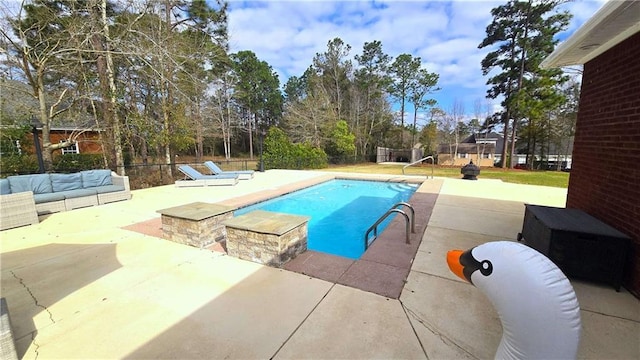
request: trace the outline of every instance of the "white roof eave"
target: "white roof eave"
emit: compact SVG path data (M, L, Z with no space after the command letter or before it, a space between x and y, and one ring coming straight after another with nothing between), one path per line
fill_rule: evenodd
M557 47L539 66L545 68L560 67L574 65L582 65L608 50L629 37L640 31L640 1L608 1L586 22L571 36Z

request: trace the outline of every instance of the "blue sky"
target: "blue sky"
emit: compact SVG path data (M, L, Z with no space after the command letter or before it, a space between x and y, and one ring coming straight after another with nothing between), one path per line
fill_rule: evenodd
M439 86L443 89L434 95L439 107L449 111L455 101L462 103L466 114L472 117L479 103L483 113L498 106L496 100L485 100L486 90L486 78L482 76L480 61L490 49L477 49L478 44L484 39L486 26L493 20L489 10L507 1L416 1L357 1L353 0L333 1L326 0L268 1L244 1L230 0L229 27L231 51L251 50L261 59L270 64L279 75L282 86L290 76L300 76L311 63L315 54L326 51L328 40L338 37L351 46L351 57L361 53L365 42L381 40L384 52L394 57L405 52L422 58L423 67L440 75ZM568 30L559 35L560 40L565 39L585 22L604 4L605 0L576 0L562 6L574 15Z

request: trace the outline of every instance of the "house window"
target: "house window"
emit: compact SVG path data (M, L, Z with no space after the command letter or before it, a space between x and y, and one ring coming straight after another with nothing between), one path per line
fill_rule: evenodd
M458 158L467 158L467 155L469 154L465 153L458 153Z
M71 145L67 147L62 148L62 153L63 155L68 154L79 154L79 152L78 143L76 142ZM65 140L60 140L60 143L63 143L64 141Z
M487 159L491 159L491 153L484 153L483 155L482 153L482 158Z

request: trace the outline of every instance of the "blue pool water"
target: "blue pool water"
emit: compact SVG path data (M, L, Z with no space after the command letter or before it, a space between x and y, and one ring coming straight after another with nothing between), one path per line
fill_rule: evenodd
M310 216L308 227L308 249L346 257L356 259L360 258L364 251L364 235L368 228L373 224L390 208L398 202L408 201L419 185L402 183L336 179L291 193L286 195L239 209L235 212L235 216L244 214L254 210L260 210ZM377 227L379 235L395 215L391 215L384 222Z

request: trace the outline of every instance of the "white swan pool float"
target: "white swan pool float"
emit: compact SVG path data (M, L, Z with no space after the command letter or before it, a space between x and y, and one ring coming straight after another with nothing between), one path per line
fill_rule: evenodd
M447 262L452 272L479 288L493 305L499 315L503 329L503 335L495 356L496 359L573 359L577 357L581 328L580 308L573 287L559 268L545 256L526 245L509 241L498 241L483 244L465 251L457 250L448 251Z

